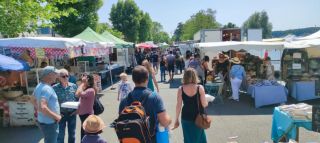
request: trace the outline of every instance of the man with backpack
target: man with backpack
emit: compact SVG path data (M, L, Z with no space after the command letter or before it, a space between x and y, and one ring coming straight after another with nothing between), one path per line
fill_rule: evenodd
M162 126L167 127L171 124L171 119L165 110L163 102L161 97L156 93L147 88L149 71L145 67L141 66L136 66L133 70L132 74L132 78L135 84L135 87L133 91L129 93L129 95L121 101L119 108L119 116L113 124L117 133L120 142L125 143L135 142L148 143L156 143L156 130L159 124Z

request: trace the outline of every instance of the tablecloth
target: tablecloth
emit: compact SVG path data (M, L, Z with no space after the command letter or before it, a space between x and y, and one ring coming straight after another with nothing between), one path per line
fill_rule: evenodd
M273 141L278 142L282 135L286 134L287 139L295 139L296 137L296 127L302 127L307 129L308 130L312 130L312 125L311 120L293 120L287 113L283 112L277 107L274 110L273 115L272 128L271 133L271 137ZM290 129L291 127L291 131Z
M223 98L222 100L221 94L223 83L206 83L205 85L205 89L206 93L212 96L216 97L220 99L221 103L223 103Z
M251 97L255 99L255 107L257 108L266 105L268 105L280 103L285 103L287 100L287 96L288 92L286 88L283 86L259 86L249 85L247 93L252 96Z
M313 99L320 98L320 96L316 96L315 93L315 81L298 81L296 82L290 82L290 95L298 101L301 101Z

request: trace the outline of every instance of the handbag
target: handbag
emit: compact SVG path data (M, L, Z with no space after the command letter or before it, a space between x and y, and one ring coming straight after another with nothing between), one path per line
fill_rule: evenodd
M200 96L199 91L199 86L198 89L197 96L198 96L197 100L199 113L198 114L195 121L196 126L203 129L207 129L210 128L211 122L211 118L208 116L207 115L204 110L204 109L201 104Z
M103 113L104 111L104 107L97 96L95 96L94 105L93 104L94 115L99 115Z

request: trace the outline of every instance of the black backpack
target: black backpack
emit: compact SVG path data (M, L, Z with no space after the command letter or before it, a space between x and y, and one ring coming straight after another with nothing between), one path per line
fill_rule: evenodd
M150 131L150 124L149 117L145 111L144 107L141 105L146 101L147 95L142 102L142 103L138 101L129 102L127 103L132 103L131 104L125 107L121 112L118 117L111 125L111 127L114 127L120 143L151 143L154 132L153 135ZM128 96L128 101L132 101L132 96L130 92Z

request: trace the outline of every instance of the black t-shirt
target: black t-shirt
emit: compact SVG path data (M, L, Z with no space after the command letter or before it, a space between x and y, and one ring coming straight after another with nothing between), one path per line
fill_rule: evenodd
M227 59L226 61L222 63L218 62L216 66L217 70L218 71L216 71L218 75L219 71L220 73L221 71L224 76L228 71L229 62Z
M160 67L165 66L165 61L161 61L160 63Z
M151 57L151 62L155 63L159 62L158 61L159 56L156 54L152 54Z

